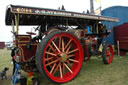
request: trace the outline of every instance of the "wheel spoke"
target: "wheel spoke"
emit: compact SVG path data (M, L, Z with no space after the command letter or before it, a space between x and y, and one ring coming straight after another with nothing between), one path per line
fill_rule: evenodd
M78 63L79 61L73 59L69 59L69 61L70 61Z
M71 45L67 48L66 53L68 53L69 49L70 51L71 46Z
M75 56L75 54L71 55L68 55L68 58Z
M64 76L65 70L64 62L62 66L63 66L62 69L63 67L63 72L62 70Z
M59 48L57 46L54 42L53 40L52 43L54 45L58 52L60 52Z
M106 54L106 56L110 56L110 54Z
M106 52L106 55L108 56L112 55L111 54L110 50Z
M53 76L55 74L59 67L61 63L59 61L59 63L56 67L53 73Z
M72 73L73 73L71 69L64 63L65 67Z
M45 61L48 61L55 58L53 57L48 57L50 58L46 58Z
M60 67L60 77L63 78L62 71L61 64Z
M55 63L52 68L50 72L51 75L56 65L56 63Z
M68 54L78 51L78 47L77 49L75 49L71 51L68 52Z
M106 56L106 60L109 60L109 56Z
M108 46L106 49L108 52L110 50Z
M49 52L47 52L45 53L53 56L58 56L56 54Z
M63 53L65 49L64 48L64 40L62 38L62 51Z
M68 60L67 63L68 64L72 67L72 65Z
M71 43L72 39L71 38L67 44L66 43L65 50L67 48L70 43Z
M61 37L59 37L59 50L61 47Z
M55 49L51 46L53 45L49 45L49 47L53 50L51 51L55 52Z
M46 64L46 66L48 66L57 62L58 62L58 59L57 59L53 61L51 61L51 62Z

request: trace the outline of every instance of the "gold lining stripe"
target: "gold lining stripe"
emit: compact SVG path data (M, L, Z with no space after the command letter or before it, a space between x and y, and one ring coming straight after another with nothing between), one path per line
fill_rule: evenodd
M79 18L90 19L103 21L101 20L106 21L120 22L119 21L119 19L117 19L113 18L115 19L106 17L96 16L86 15L86 17L82 17L81 15L81 17L77 16L73 16L65 15L55 15L54 13L54 16L58 16L70 17L73 18L71 17L75 18ZM15 13L20 14L18 13L23 14L27 14L40 15L49 15L53 16L52 14L40 14L34 13L30 13L16 12L12 11L12 13ZM91 18L94 17L96 18Z
M20 52L23 62L25 62L25 57L23 53L23 50L21 46L26 46L26 44L18 44L18 48L21 50L21 54ZM39 43L35 43L30 45L37 45L37 48L35 49L38 49Z
M26 36L22 35L24 36L17 36L17 39L15 39L19 42L17 43L23 43L32 41L31 40L31 36ZM23 38L24 38L27 37L26 39L29 39L26 41L19 41Z

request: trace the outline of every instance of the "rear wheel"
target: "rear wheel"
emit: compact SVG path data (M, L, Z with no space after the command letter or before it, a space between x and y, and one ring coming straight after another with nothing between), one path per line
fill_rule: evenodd
M38 68L41 73L42 74L43 74L50 80L57 83L64 83L69 81L73 79L79 72L82 66L83 60L83 50L81 45L79 41L72 33L66 32L54 32L49 35L44 39L42 40L41 45L39 49L38 54L39 54L36 59L37 65Z
M106 42L103 46L102 56L104 64L110 64L112 62L113 58L113 50L112 45L110 45L107 43Z

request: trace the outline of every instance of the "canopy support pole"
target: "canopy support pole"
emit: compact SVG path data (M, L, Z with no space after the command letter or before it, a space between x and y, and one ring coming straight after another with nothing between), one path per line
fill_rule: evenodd
M66 20L66 27L67 29L69 25L68 24L68 17Z
M15 33L14 21L12 18L12 33Z
M18 34L19 28L19 14L16 15L15 13L15 17L16 29L16 34Z
M46 32L48 29L48 25L46 20L45 28Z
M98 27L98 23L96 23L96 31L97 35L99 32L98 28L99 29Z

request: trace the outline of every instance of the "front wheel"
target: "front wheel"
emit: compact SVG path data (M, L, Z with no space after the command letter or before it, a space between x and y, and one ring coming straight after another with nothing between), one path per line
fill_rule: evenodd
M73 79L79 72L82 66L83 60L83 50L80 42L72 33L68 32L64 32L58 31L60 32L56 32L52 33L43 39L40 46L38 54L40 55L35 57L37 57L36 61L37 65L37 66L40 72L45 75L45 77L52 81L56 83L64 83L69 81Z
M113 50L112 45L110 45L107 43L106 43L103 45L102 56L104 64L110 64L113 60Z

